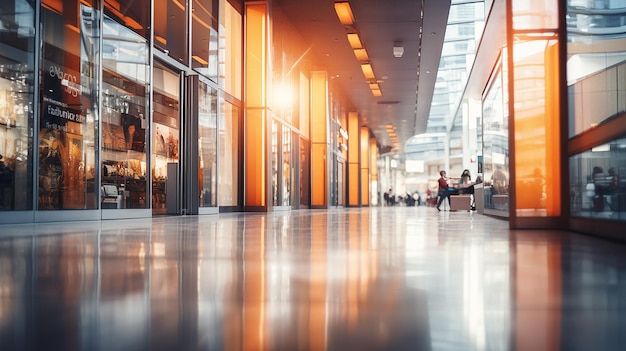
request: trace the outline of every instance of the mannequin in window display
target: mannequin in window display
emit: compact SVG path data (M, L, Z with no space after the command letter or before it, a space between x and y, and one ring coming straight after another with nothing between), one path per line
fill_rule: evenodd
M174 138L174 137L171 131L168 133L167 144L167 156L172 159L177 159L178 157L178 140Z
M156 153L160 155L166 155L166 151L165 140L162 133L160 129L157 125L156 132Z
M137 130L137 128L134 124L130 124L127 128L126 139L126 149L141 152L145 151L144 150L145 139L144 134Z
M128 114L122 114L123 121L124 127L124 135L126 146L126 150L131 150L140 152L144 152L145 146L145 130L141 128L141 120L138 118Z

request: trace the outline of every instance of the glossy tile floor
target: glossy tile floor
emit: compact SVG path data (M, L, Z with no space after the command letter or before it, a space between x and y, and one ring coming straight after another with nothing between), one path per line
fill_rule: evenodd
M266 214L250 213L111 221L0 226L0 350L458 350L624 350L626 346L626 254L625 245L571 233L547 231L509 231L507 222L468 212L438 212L433 208L386 208L297 211Z

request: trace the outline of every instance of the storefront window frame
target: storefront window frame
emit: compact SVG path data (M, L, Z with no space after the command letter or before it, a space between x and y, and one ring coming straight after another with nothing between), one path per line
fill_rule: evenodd
M0 121L0 139L3 144L0 147L0 164L2 175L0 181L0 222L7 223L15 220L17 212L31 211L35 208L34 161L37 157L34 147L34 140L30 133L34 128L39 107L37 103L39 93L38 88L38 61L39 49L37 45L39 34L36 30L39 8L39 3L23 1L22 7L32 4L30 12L20 11L15 10L7 15L15 15L14 22L19 25L6 31L21 34L12 45L6 43L2 43L15 49L11 53L24 53L24 57L9 57L4 52L0 71L0 75L7 85L2 96L1 108L8 109L2 112L5 119ZM15 136L13 146L9 146L10 134ZM26 94L24 98L19 97Z
M91 7L82 1L75 1L78 6L76 10L82 14L83 8L91 10L91 14L86 14L85 20L91 19L91 25L67 22L72 16L62 9L41 4L39 20L41 49L37 56L39 61L38 68L42 78L48 78L49 84L42 79L38 84L38 91L59 95L38 96L37 125L35 129L35 138L38 144L35 169L38 175L35 185L38 190L35 201L37 213L36 221L58 220L65 217L72 218L77 210L84 214L83 219L92 218L84 210L98 210L98 191L95 187L99 152L96 130L100 112L99 107L98 84L100 77L99 38L101 11L96 0ZM78 34L79 42L73 49L81 59L86 52L85 43L90 43L92 50L90 58L80 61L79 68L73 70L63 66L54 67L61 62L51 61L47 67L46 45L53 47L55 43L46 44L46 39L44 11L55 12L62 16L64 25L59 27L51 26L56 30L65 30L64 34L71 35ZM52 172L58 176L50 176L50 166L44 170L43 163L50 164L50 149L66 156L66 160L54 163L57 170ZM83 26L94 31L91 38L83 38ZM42 142L47 140L47 145L58 145L47 150L41 150ZM64 53L68 50L68 40L63 40ZM56 31L49 39L58 40L59 36ZM56 113L56 122L50 118L50 113ZM50 192L45 189L60 189L58 193ZM45 112L49 114L47 121L42 117ZM62 214L53 210L64 210ZM76 18L83 18L76 12ZM50 182L43 178L57 180ZM83 108L84 104L88 104L88 109ZM73 157L80 153L81 158ZM56 7L64 3L55 3ZM56 89L51 84L59 85ZM92 99L87 100L86 94ZM64 75L59 78L59 72ZM53 200L47 201L48 196ZM85 136L92 139L85 140ZM94 179L92 184L89 179Z

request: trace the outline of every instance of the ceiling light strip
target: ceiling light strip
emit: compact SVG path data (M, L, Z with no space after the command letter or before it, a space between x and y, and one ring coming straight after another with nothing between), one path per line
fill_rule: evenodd
M335 10L340 21L343 25L350 25L354 24L355 20L353 13L350 6L349 2L345 1L341 2L335 2L334 5Z

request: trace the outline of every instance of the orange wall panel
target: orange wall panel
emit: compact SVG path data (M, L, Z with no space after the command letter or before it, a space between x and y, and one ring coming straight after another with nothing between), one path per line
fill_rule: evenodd
M348 163L348 171L349 177L347 182L348 192L348 206L359 206L359 199L360 183L358 180L360 171L358 163Z
M328 206L328 142L328 138L327 77L327 73L323 71L316 71L311 73L311 161L311 205L319 207Z
M328 135L328 126L327 119L328 115L327 110L327 74L323 71L317 71L312 73L311 86L311 136L312 142L320 142L327 143Z
M266 25L267 21L267 5L263 3L255 3L246 5L246 39L245 43L246 49L246 73L245 138L245 206L266 206L266 173L267 169L266 162L266 134L267 130L266 73L267 52L265 47L267 35Z
M246 206L265 206L266 179L265 174L266 167L265 146L266 141L265 134L265 124L266 118L264 110L248 110L246 121L246 138L245 149L246 153L245 162L246 166L245 177L246 181L245 186L245 199Z
M327 191L328 187L327 180L327 156L326 158L327 149L325 144L313 144L311 151L311 206L322 206L327 205Z

